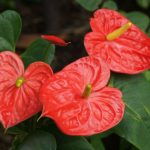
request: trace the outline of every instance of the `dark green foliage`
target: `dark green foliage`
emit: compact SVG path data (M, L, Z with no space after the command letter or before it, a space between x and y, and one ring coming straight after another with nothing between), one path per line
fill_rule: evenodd
M24 62L25 66L27 66L31 63L37 61L42 61L48 64L50 64L52 61L54 57L55 50L55 46L54 45L49 43L49 42L42 39L38 39L32 43L22 55L21 55Z
M4 50L8 50L15 51L15 48L16 42L19 37L21 30L22 23L21 22L20 15L14 11L9 10L7 11L6 11L0 14L0 51Z

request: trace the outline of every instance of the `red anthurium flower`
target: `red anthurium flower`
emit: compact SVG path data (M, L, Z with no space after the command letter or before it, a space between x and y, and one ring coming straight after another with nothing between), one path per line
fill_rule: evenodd
M110 71L107 65L100 58L96 57L86 57L80 59L66 67L60 72L56 74L45 83L42 87L40 91L40 99L43 104L43 111L42 116L46 116L52 118L63 132L70 135L90 135L102 132L111 128L120 122L122 118L124 111L124 104L121 98L122 96L121 92L117 88L105 87L109 79L110 75Z
M52 75L52 71L50 67L46 64L42 62L37 62L33 63L27 68L25 72L24 71L24 66L22 60L14 53L7 51L0 53L0 120L5 128L8 128L13 126L21 122L35 114L41 110L42 106L41 102L39 100L38 95L39 89L41 85L46 79Z
M150 68L150 39L139 29L127 19L117 12L112 10L104 9L100 9L95 12L93 18L91 18L90 23L92 30L92 32L88 33L85 37L84 43L87 51L89 55L95 54L99 54L107 63L109 65L110 69L116 72L118 72L130 74L135 74L143 71Z
M62 46L66 46L71 42L66 42L60 38L56 36L52 35L41 35L42 38L49 41L54 44L57 45Z

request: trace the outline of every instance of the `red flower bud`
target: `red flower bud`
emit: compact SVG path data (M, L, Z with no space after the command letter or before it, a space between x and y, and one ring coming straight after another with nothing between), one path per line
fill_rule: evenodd
M70 44L70 42L66 42L60 38L56 36L52 35L42 35L41 37L44 39L49 41L53 44L61 46L68 46L66 45Z

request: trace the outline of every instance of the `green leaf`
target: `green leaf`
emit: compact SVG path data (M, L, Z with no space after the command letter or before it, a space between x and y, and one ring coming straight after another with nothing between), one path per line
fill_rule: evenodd
M106 131L99 134L97 135L99 135L101 139L105 138L109 136L114 132L113 129L113 128Z
M24 133L25 134L20 134L15 136L15 138L14 138L12 143L11 150L18 150L18 148L20 145L20 143L22 143L28 134Z
M6 40L9 44L10 45L13 47L14 47L14 40L13 33L13 29L11 25L7 19L6 19L2 17L4 16L0 15L0 37ZM12 48L11 50L13 50Z
M150 70L148 70L143 73L146 79L150 82Z
M150 26L147 32L147 33L150 38Z
M103 3L102 8L106 8L114 10L117 10L118 9L117 4L113 1L107 1Z
M8 10L6 11L1 14L3 17L3 18L7 19L13 28L13 31L14 41L15 43L18 39L21 32L22 22L20 16L17 12L10 10Z
M99 134L95 135L94 135L90 137L92 146L93 146L95 150L105 150L104 144L103 143Z
M146 31L146 30L148 27L150 23L150 18L148 16L141 12L135 11L133 12L131 12L126 14L127 18L131 20L134 24L138 26L141 30Z
M137 3L142 7L146 9L149 7L150 3L150 1L148 0L137 0Z
M47 41L40 38L41 39L38 39L32 43L29 47L22 55L23 56L21 56L24 62L25 66L27 66L31 63L37 61L42 61L49 64L51 63L54 57L55 50L55 46L52 44L51 44Z
M18 38L20 34L21 30L21 20L19 14L14 11L9 10L7 11L6 11L0 14L0 40L1 38L0 43L2 43L2 45L0 45L0 49L1 51L3 50L7 50L5 49L15 51L15 45Z
M64 136L61 142L59 143L58 144L58 149L56 150L94 150L93 148L84 137L78 137Z
M7 50L13 50L13 47L12 46L5 38L1 37L0 38L0 51Z
M147 81L143 75L119 75L115 75L113 82L114 86L120 89L123 93L123 100L125 101L126 107L124 117L120 124L116 128L116 133L134 145L141 150L149 150L150 146L150 141L149 143L150 135L150 85Z
M31 134L27 136L24 140L20 145L17 150L56 150L56 143L55 139L50 133L42 131L38 131L36 132Z
M22 129L18 127L20 124L15 126L14 126L10 128L8 128L6 133L16 135L24 135L28 133L27 131Z
M138 149L133 145L126 140L122 138L120 138L119 149L120 150L140 150Z
M81 6L90 11L96 10L100 4L101 4L102 0L76 0Z
M94 149L90 143L88 142L86 138L77 136L71 136L63 134L56 126L52 120L48 119L47 119L44 126L43 125L43 129L51 133L55 136L57 144L57 150L94 150Z

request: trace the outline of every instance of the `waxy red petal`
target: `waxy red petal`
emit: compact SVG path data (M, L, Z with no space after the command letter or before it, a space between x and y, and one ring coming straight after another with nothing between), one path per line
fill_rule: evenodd
M108 66L98 57L86 57L80 59L73 63L69 65L60 72L56 74L43 85L40 91L40 99L43 104L43 111L42 116L46 116L54 119L59 128L65 133L71 135L90 135L102 132L113 127L114 126L119 123L122 118L124 111L124 104L121 98L122 96L121 92L115 88L103 87L107 84L110 74ZM92 84L92 92L88 98L83 98L82 96L84 89L87 84Z
M90 23L92 30L92 32L86 34L84 41L85 46L87 51L89 55L98 54L106 61L109 66L111 70L118 72L130 74L135 74L141 72L150 68L150 39L139 29L134 25L133 25L122 35L118 38L112 41L108 41L106 38L107 35L125 24L130 21L124 17L116 11L104 9L100 9L94 13L94 17L91 19Z
M94 86L94 89L100 89L107 85L108 81L110 77L110 70L107 64L100 58L96 56L93 56L89 57L85 57L81 58L78 60L70 64L63 69L64 70L68 72L72 72L76 73L76 72L81 76L82 76L84 84L92 83L92 86Z
M52 35L42 35L41 37L46 40L47 40L56 45L63 46L68 46L66 45L70 44L70 42L66 42L60 38L56 36Z
M30 65L24 73L24 68L23 63L19 57L19 56L14 53L7 51L0 53L0 120L5 128L8 128L13 126L21 122L30 117L38 112L42 109L42 105L38 97L39 88L40 88L42 83L48 78L52 75L52 71L50 67L46 64L41 62L36 62ZM16 80L20 77L24 77L25 81L21 87L19 88L16 87Z

